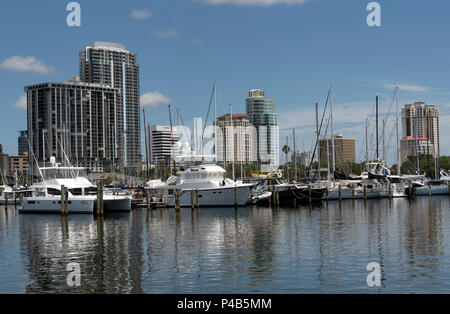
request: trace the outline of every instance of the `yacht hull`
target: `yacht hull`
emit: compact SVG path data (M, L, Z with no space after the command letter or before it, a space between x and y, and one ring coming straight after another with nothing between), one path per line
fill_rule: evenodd
M127 212L131 211L131 198L127 197L118 197L104 196L104 208L106 212Z
M32 197L28 198L25 198L22 206L19 210L20 213L47 213L52 214L61 213L61 201L59 197ZM94 206L94 200L90 199L69 199L68 204L68 210L69 214L93 214Z
M251 191L250 186L236 186L236 204L235 201L235 187L223 187L215 189L199 189L199 207L217 207L240 206L245 206L250 199L251 195ZM182 190L180 198L180 207L192 207L192 197L191 190ZM174 207L175 203L173 195L169 195L167 202L168 207ZM194 197L193 201L195 207L196 205L196 195L194 192Z

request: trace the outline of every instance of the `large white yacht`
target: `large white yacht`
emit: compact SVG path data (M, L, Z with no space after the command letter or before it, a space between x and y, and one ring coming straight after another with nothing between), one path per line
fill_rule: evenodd
M61 187L64 186L68 188L68 205L69 213L93 213L95 204L97 199L97 187L92 184L84 175L84 168L78 167L63 167L56 163L53 156L50 161L50 167L39 168L42 177L42 181L31 186L33 193L32 197L25 197L22 207L19 211L23 213L59 213L61 210ZM104 192L103 198L105 211L131 211L131 197L115 195Z
M151 196L163 196L169 208L175 206L175 191L180 191L180 207L190 207L192 204L192 191L198 190L199 206L203 207L224 206L244 206L250 201L253 184L245 184L239 181L236 182L226 178L226 172L222 167L213 164L207 165L192 166L184 171L178 172L178 176L170 177L165 183L158 180L148 181L146 189ZM194 194L194 202L196 205L196 194Z

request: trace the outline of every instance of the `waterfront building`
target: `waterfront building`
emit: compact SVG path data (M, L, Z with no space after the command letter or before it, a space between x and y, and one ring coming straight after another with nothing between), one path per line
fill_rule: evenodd
M405 151L413 152L415 156L415 148L413 151L406 148L412 146L411 142L407 139L411 139L414 143L417 138L419 142L419 153L422 147L426 146L426 150L425 154L430 154L434 156L440 156L439 123L439 113L437 108L432 105L428 105L423 102L416 102L413 104L406 104L402 110L402 124L403 142L408 144L404 144ZM427 143L423 144L424 139Z
M297 165L304 167L310 167L311 163L312 156L312 152L308 151L310 152L298 152L296 153ZM291 159L292 163L294 163L294 154L292 154Z
M127 50L126 47L118 44L105 42L92 42L88 46L83 48L79 54L80 76L81 81L89 83L95 83L109 86L120 90L117 99L117 115L118 139L119 154L121 155L121 161L125 164L129 164L140 163L142 158L141 152L140 111L140 92L139 69L137 62L137 55Z
M33 152L36 158L41 165L48 161L51 156L55 156L57 161L65 163L69 159L72 164L87 168L93 172L102 172L104 167L110 167L121 161L122 156L119 149L120 131L118 101L120 90L105 85L81 82L76 80L66 82L44 83L24 87L27 95L28 137ZM33 156L30 156L30 164L34 166Z
M401 163L403 164L408 158L408 156L415 156L423 154L427 154L434 151L434 145L427 140L427 138L417 138L408 137L400 139L400 147Z
M250 123L255 127L256 133L256 156L257 162L263 170L270 170L278 168L279 164L279 156L280 152L279 141L279 132L278 117L275 111L275 100L266 98L265 91L257 89L249 91L249 95L246 101L246 112L249 118Z
M22 130L24 131L20 131L20 134L18 138L18 155L20 156L25 154L26 152L28 155L29 150L28 149L28 140L27 142L28 131L26 130Z
M0 175L0 179L2 176L9 176L15 173L21 174L28 173L29 167L28 158L28 154L26 151L23 155L17 156L10 156L3 152L3 147L0 143L0 171L2 171L2 175Z
M149 154L151 159L151 163L158 166L161 162L166 165L170 165L171 160L172 144L172 132L170 126L157 125L153 125L149 127L149 146L150 150ZM177 127L173 127L173 141L175 146L179 139L179 133Z
M231 119L230 114L227 114L217 118L216 127L217 125L217 161L225 163L227 162L248 163L257 162L256 149L256 129L250 122L246 114L233 114Z
M202 118L194 118L193 140L193 149L194 155L201 155L203 154L202 149L203 151L203 135L202 137L203 131L203 125Z
M349 138L345 138L341 135L335 135L334 139L335 155L335 161L336 165L345 163L350 162L354 163L356 160L355 143L355 139ZM321 165L329 163L331 166L333 155L332 157L333 151L332 149L333 145L333 141L330 137L329 139L323 139L319 140L319 145L320 161Z

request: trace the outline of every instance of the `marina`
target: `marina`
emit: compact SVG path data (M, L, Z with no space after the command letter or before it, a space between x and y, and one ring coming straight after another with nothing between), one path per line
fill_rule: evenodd
M0 292L5 293L272 293L436 293L450 292L450 205L448 196L424 197L413 199L404 198L314 203L310 206L300 206L296 208L273 208L253 206L235 208L204 208L193 210L184 207L178 212L172 209L149 210L137 209L128 213L111 213L96 219L89 215L74 215L61 218L56 215L20 215L14 207L0 207L0 268L9 270L0 274ZM366 283L367 272L366 267L369 262L380 262L382 273L382 286L369 288ZM68 287L66 283L66 265L70 262L80 263L82 274L80 287Z

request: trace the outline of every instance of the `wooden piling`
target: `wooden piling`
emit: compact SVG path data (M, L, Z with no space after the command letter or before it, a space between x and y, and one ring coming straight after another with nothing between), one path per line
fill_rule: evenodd
M339 184L339 201L342 201L342 187L340 183Z
M234 190L234 204L236 208L238 205L237 192L237 188L235 185Z
M103 184L104 183L100 182L97 187L97 215L101 216L104 214L104 210L103 193Z
M310 205L312 202L312 188L310 187L308 188L309 200Z
M64 201L65 199L65 205L64 207L65 211L65 215L68 215L69 213L69 206L68 193L69 195L68 187L65 187L65 196Z
M60 201L61 211L61 215L65 215L65 195L66 197L65 191L65 187L66 186L62 185L60 191Z
M196 208L198 209L200 207L199 194L199 190L197 189L195 190L196 198Z
M189 191L191 192L191 209L194 210L195 206L194 199L194 195L195 191L193 190Z
M352 199L355 200L356 198L355 188L353 186L352 191Z
M176 213L177 212L181 211L180 210L180 191L178 190L174 190L175 206Z
M393 197L392 190L392 184L388 184L389 188L388 193L388 197L391 199Z
M8 209L8 195L9 194L5 193L5 209Z
M368 186L364 185L364 200L367 200L367 187Z

